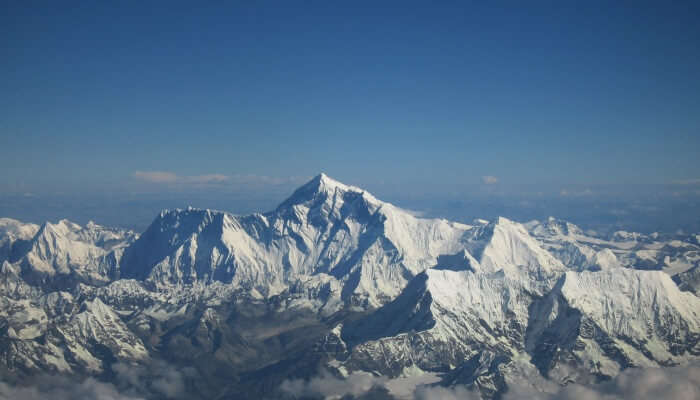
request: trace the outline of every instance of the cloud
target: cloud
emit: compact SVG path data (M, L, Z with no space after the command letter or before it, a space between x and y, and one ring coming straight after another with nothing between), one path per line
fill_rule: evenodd
M690 364L691 365L666 368L633 368L627 369L610 381L605 383L590 385L570 384L553 393L534 393L530 390L520 390L512 387L503 399L507 400L617 400L627 399L644 400L671 399L678 400L692 400L700 398L700 363Z
M139 400L152 398L179 399L193 398L193 394L187 391L189 381L197 380L196 371L191 367L178 368L161 361L155 361L147 365L140 366L121 363L113 364L114 380L108 383L91 378L80 380L65 376L40 375L25 381L20 385L16 386L0 381L0 399L35 400L50 398L54 400L85 400L90 399L113 400ZM561 387L552 382L542 388L549 393L537 392L534 388L511 386L504 396L504 400L618 400L626 399L649 400L663 399L692 400L700 398L700 362L688 365L666 368L629 368L610 381L592 385L571 384ZM335 376L323 369L319 375L310 379L288 379L281 384L280 389L286 394L297 397L341 398L345 396L360 397L382 392L387 396L392 392L388 385L391 381L385 377L377 377L367 373L354 373L344 378ZM416 400L471 400L480 398L478 393L461 385L452 387L430 386L414 382L404 398Z
M354 373L345 378L339 378L334 376L325 370L322 370L319 375L308 380L304 380L300 379L283 381L280 388L283 392L296 397L314 396L326 398L333 397L341 397L349 395L354 396L359 396L364 394L375 388L383 386L388 378L374 376L366 373Z
M189 398L186 386L186 381L196 376L197 374L196 370L190 367L178 368L170 365L164 361L156 360L144 366L132 365L124 363L117 363L112 366L115 376L115 382L121 389L140 394L144 394L147 397L153 397L153 394L168 399L182 399Z
M225 183L231 178L222 174L206 174L208 175L204 175L185 177L183 180L187 183L202 184Z
M122 363L116 363L111 367L115 377L109 382L102 382L90 377L82 380L70 376L60 375L38 375L24 380L21 385L14 385L0 381L0 399L29 400L49 399L54 400L86 400L90 399L111 400L138 400L155 398L162 399L186 399L193 398L193 393L189 392L187 383L196 379L196 371L190 367L175 367L163 361L156 360L144 365L134 365Z
M681 400L691 400L700 399L700 362L684 366L657 368L628 368L611 380L598 384L570 384L563 387L553 381L543 380L535 387L525 385L521 386L511 383L509 389L502 398L506 400L621 400L625 399L646 400L668 399ZM381 390L396 395L390 388L392 380L382 377L378 377L365 373L354 373L345 378L339 378L324 370L317 376L308 380L285 380L280 387L284 393L297 397L340 398L344 396L360 397L376 390ZM432 386L418 382L398 397L415 400L475 400L481 398L479 393L463 385L451 387Z
M176 182L179 178L177 175L171 172L159 171L135 171L132 176L137 179L142 180L147 182L156 183L172 183Z
M491 184L495 184L499 182L499 178L495 176L486 175L481 177L482 183L485 184L489 185Z
M100 382L92 378L88 378L80 382L61 376L41 376L31 382L31 386L11 386L4 382L0 382L0 399L29 400L41 400L49 398L53 400L91 400L95 399L106 400L135 400L146 399L143 397L125 395L121 393L113 384Z
M360 372L351 374L346 377L336 377L326 370L321 370L320 374L308 380L299 379L286 380L282 383L280 389L285 393L292 396L301 398L310 397L320 397L325 399L344 398L349 396L357 398L377 392L385 393L383 398L394 398L420 400L477 400L481 399L479 394L463 386L457 386L449 388L429 385L440 380L434 376L416 376L408 378L399 378L391 380L386 377L377 377L367 373Z
M481 396L477 393L469 390L464 386L457 386L448 388L438 386L434 387L426 386L420 386L415 390L413 398L416 400L480 400Z

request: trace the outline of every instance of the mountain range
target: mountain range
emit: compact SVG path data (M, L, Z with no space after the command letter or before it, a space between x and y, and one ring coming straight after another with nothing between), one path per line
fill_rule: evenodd
M503 218L462 223L426 218L377 199L361 188L345 185L321 173L296 191L271 212L241 216L221 211L188 208L162 211L142 234L90 223L83 227L66 220L38 225L0 218L0 384L0 397L11 388L45 384L47 379L68 379L83 387L89 378L126 398L205 398L209 399L272 398L414 398L416 388L463 387L473 396L499 399L519 390L548 393L570 384L593 384L609 381L630 368L685 366L700 360L700 235L643 234L621 231L603 237L556 218L520 223ZM313 385L324 377L339 385Z

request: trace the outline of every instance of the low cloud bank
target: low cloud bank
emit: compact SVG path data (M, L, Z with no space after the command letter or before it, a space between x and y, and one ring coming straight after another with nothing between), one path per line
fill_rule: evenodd
M482 178L481 179L483 184L487 184L487 185L499 183L499 178L495 176L488 175L486 176L482 176Z
M584 386L576 384L565 386L557 393L540 397L541 400L613 400L624 399L647 400L669 399L680 400L693 400L700 399L700 362L688 365L666 368L632 368L624 371L611 381L601 384ZM523 397L516 394L506 397L506 400L532 399L531 395Z
M309 380L295 379L297 380L285 380L281 386L281 390L285 393L297 397L320 397L324 398L349 396L359 396L364 394L377 387L383 387L387 380L387 378L373 376L369 374L361 373L350 374L347 378L339 378L334 376L327 371L323 370L319 375Z
M92 378L89 378L81 382L77 382L67 377L57 376L43 376L33 381L31 386L12 386L4 382L0 382L0 399L5 400L44 400L49 398L52 400L92 400L96 399L105 400L139 400L144 398L122 394L113 384L100 382Z
M70 376L54 375L39 375L20 385L14 385L4 382L0 382L0 400L41 400L45 399L58 400L142 400L156 398L163 399L187 399L193 397L187 392L186 381L195 378L196 372L191 368L176 368L162 361L156 361L144 366L129 365L122 363L113 364L112 368L114 375L112 382L104 382L91 378L80 380Z
M586 385L572 384L562 387L552 384L550 393L538 392L526 387L513 387L503 396L503 400L622 400L626 399L645 400L671 399L678 400L693 400L700 399L700 363L694 363L689 365L666 368L633 368L625 370L614 379L600 384ZM360 397L380 388L389 393L387 385L388 379L360 373L351 374L346 378L339 378L323 370L318 376L307 380L285 380L281 387L283 392L294 397L341 398L349 396ZM447 387L419 385L410 391L410 395L395 398L418 400L476 400L481 398L479 394L464 386Z
M138 394L153 394L170 399L184 399L189 398L186 385L187 380L196 378L197 374L196 370L190 367L178 368L171 365L163 361L155 361L146 366L135 366L122 363L118 363L112 366L119 387Z
M139 400L156 398L175 399L193 398L193 394L187 392L187 381L198 378L193 368L175 368L164 362L155 362L147 366L136 366L118 363L113 366L115 376L113 382L108 383L89 378L79 381L67 376L38 376L22 385L13 385L0 381L0 400L39 400L49 398L53 400ZM504 400L621 400L625 399L646 400L668 399L681 400L691 400L700 399L700 362L689 365L667 368L650 368L628 369L609 382L592 385L571 384L564 387L552 385L550 393L537 392L525 387L513 387L503 396ZM392 398L388 383L389 379L364 373L354 373L345 378L337 377L326 371L321 371L318 376L306 380L302 379L285 380L280 387L281 392L295 398L371 398ZM408 395L393 398L416 400L480 400L479 394L464 386L447 387L419 385L408 391Z
M464 386L456 386L451 388L439 387L417 387L412 397L416 400L480 400L481 396L477 393L471 391Z

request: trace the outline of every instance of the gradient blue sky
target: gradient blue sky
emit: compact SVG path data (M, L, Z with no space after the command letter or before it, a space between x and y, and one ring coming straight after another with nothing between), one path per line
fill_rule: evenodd
M2 180L34 191L48 183L80 185L128 181L136 171L168 171L182 176L250 174L277 177L313 175L322 170L349 181L391 180L420 183L433 180L475 182L485 175L497 176L502 182L535 183L662 183L700 178L700 3L589 2L505 3L495 6L482 3L371 2L339 6L324 2L235 2L238 6L204 6L190 2L142 2L112 6L90 2L30 2L5 2L0 22L2 55L0 167Z
M400 190L429 193L431 185L460 186L488 181L503 184L553 185L557 194L566 185L674 184L700 182L700 3L694 2L517 2L347 2L231 2L228 6L181 2L124 2L117 5L94 4L108 2L20 2L3 2L0 20L0 192L11 193L120 192L220 186L296 184L321 171L348 183L379 187L389 182Z

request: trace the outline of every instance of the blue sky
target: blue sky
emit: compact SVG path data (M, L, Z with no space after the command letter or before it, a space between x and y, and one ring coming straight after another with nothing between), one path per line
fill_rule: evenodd
M396 193L429 194L437 186L444 190L486 184L546 186L561 196L567 186L620 185L697 183L700 178L700 10L698 2L542 2L487 4L492 2L346 2L232 2L228 5L201 5L190 2L127 2L117 5L29 1L3 5L0 25L0 193L19 194L99 193L115 196L125 193L188 191L245 187L250 191L277 185L293 186L322 170L342 181Z

